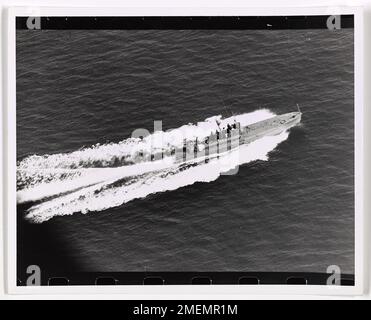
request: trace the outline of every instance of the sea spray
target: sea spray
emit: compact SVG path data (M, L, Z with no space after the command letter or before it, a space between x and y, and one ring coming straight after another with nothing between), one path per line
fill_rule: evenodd
M197 182L210 182L215 180L221 175L236 169L240 165L257 160L267 160L269 152L273 150L279 143L287 139L288 133L283 131L280 135L265 137L231 151L224 156L211 159L207 162L199 162L189 166L175 164L168 159L147 163L142 163L117 167L110 165L113 156L130 157L132 151L142 144L146 146L153 137L147 136L146 141L130 138L117 144L97 145L70 153L41 156L31 156L20 162L18 166L20 180L18 185L23 185L17 192L18 203L39 201L27 210L26 219L35 223L40 223L48 220L55 216L71 215L77 212L85 213L95 211L101 211L124 204L135 199L144 198L148 195L172 190L191 185ZM179 136L180 131L190 138L201 138L214 129L216 116L194 125L190 124L167 132L157 132L153 135L161 134L165 142L174 145L181 142L174 139L174 135ZM234 118L244 126L262 120L273 117L272 113L267 110L260 110L252 113L240 115L226 119L217 118L223 125ZM91 163L99 161L100 166L93 167Z
M48 155L33 155L25 158L17 164L17 170L29 171L32 176L32 170L39 169L73 169L90 168L115 167L129 163L132 155L141 150L150 152L153 148L154 141L162 141L162 146L177 147L181 147L184 139L191 140L197 138L201 140L217 129L216 120L220 121L220 126L224 127L235 120L240 122L241 126L245 126L255 122L261 121L276 116L266 108L256 111L223 119L220 115L207 118L206 120L195 124L184 125L178 128L169 130L165 132L161 131L157 131L141 139L132 137L116 143L98 144L69 153L63 153Z
M220 164L221 159L214 158L214 160L183 170L179 168L172 170L164 170L157 172L148 173L143 175L115 185L114 181L110 181L92 186L64 195L55 198L33 206L27 212L26 218L32 222L39 223L46 221L56 216L72 215L77 212L86 213L94 211L101 211L124 204L135 199L139 199L155 193L175 190L179 188L191 185L197 182L210 182L216 180L223 172L221 168L226 171L234 168L226 167L226 160L222 166ZM284 132L279 135L271 137L265 137L246 146L242 146L239 151L240 165L246 163L257 160L268 160L268 153L276 147L281 142L287 139L288 133Z

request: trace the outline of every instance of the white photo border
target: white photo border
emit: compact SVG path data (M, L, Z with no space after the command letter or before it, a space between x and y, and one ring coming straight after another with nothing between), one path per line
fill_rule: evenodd
M166 296L175 299L178 294L185 298L194 298L195 293L212 298L229 295L241 299L245 295L275 295L279 294L314 295L361 295L364 291L365 238L364 219L364 126L363 55L364 28L363 23L363 7L328 7L271 7L267 8L239 7L137 7L91 7L87 8L77 7L12 7L7 9L6 40L7 48L5 73L5 125L4 132L5 168L4 173L5 229L5 277L6 293L11 294L124 294L128 299L136 296L153 297ZM276 16L343 15L346 14L354 15L354 108L355 177L355 286L297 285L293 286L285 285L251 285L247 286L233 285L213 285L209 286L195 285L145 286L130 285L108 286L17 286L16 265L17 254L16 237L17 216L16 211L16 52L16 17L41 16L116 16L120 17L137 16Z

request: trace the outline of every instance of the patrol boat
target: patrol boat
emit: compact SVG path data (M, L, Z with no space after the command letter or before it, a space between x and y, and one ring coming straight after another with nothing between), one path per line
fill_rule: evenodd
M213 132L205 138L201 140L197 139L191 140L183 139L183 147L173 147L164 151L157 151L147 156L141 155L141 161L154 161L162 159L166 157L175 157L175 164L188 163L195 163L222 156L227 153L237 149L242 145L246 145L263 137L277 135L295 126L300 123L302 114L298 107L298 111L275 116L271 118L253 123L245 126L236 121L229 123L224 127L220 129L220 122L217 120L217 130Z

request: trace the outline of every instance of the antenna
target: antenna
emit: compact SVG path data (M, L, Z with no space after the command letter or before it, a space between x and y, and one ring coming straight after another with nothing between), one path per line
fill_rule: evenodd
M301 112L299 105L300 104L296 104L298 111L298 112L302 113Z
M225 102L223 98L221 98L222 100L223 107L226 113L226 116L228 112L226 103Z
M231 109L230 105L227 105L227 109L228 108L231 115L233 118L234 114L232 108ZM229 99L231 95L231 87L229 87L228 94L228 99L231 100Z
M234 114L232 110L228 104L226 104L226 102L223 98L223 97L218 96L219 98L222 102L224 110L226 112L226 116L227 116L229 112L231 115L232 116L234 116ZM229 97L229 94L228 95Z

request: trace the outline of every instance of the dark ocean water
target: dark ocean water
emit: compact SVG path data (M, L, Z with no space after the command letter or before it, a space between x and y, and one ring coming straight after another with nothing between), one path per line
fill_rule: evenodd
M198 183L167 192L154 194L104 211L57 217L41 224L33 224L23 220L27 206L18 206L18 272L23 273L28 265L35 264L52 272L79 271L285 271L325 272L328 265L339 265L343 273L354 273L354 114L353 29L336 30L222 31L169 30L155 31L80 31L17 30L17 156L19 161L28 156L71 152L97 143L118 142L130 136L135 128L153 129L153 121L161 119L165 130L220 114L227 116L230 110L238 114L265 108L277 114L294 111L298 102L303 113L302 125L291 130L289 137L269 154L269 161L259 161L241 166L237 175L223 176L211 183Z

